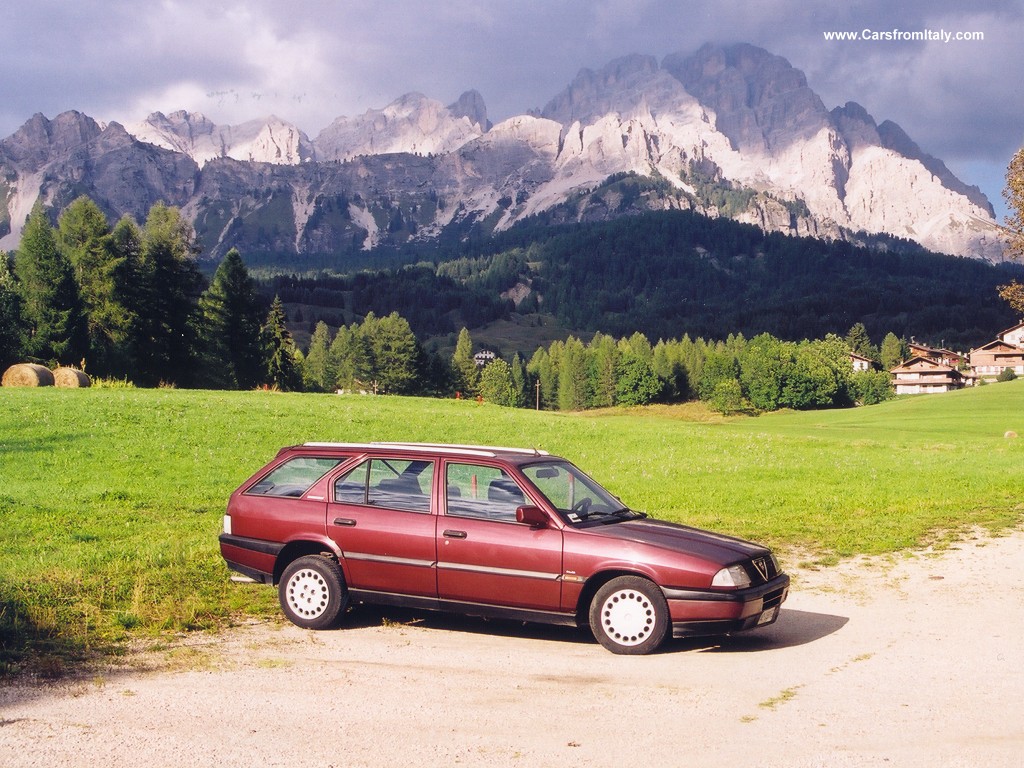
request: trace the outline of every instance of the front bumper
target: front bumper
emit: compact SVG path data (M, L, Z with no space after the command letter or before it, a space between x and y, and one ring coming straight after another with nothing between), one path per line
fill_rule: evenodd
M671 589L664 589L670 610L673 637L683 637L721 635L749 630L770 625L777 620L781 606L788 596L790 577L785 574L781 574L765 584L738 590L726 591Z

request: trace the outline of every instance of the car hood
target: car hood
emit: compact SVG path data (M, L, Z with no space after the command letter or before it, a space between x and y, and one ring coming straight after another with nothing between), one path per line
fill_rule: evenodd
M688 554L726 565L752 557L766 555L769 551L766 547L738 538L727 536L696 528L658 520L644 519L606 525L588 529L588 532L600 536L630 541Z

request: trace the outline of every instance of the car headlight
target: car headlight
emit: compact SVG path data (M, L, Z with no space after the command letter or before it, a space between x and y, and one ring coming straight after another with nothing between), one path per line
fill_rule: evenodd
M744 588L750 586L751 582L750 578L744 569L741 565L733 565L718 571L715 575L712 581L712 587Z

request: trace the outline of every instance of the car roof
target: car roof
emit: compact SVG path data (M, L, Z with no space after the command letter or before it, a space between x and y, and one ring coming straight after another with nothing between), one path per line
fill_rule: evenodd
M337 451L355 451L371 453L415 453L483 458L495 458L520 459L528 457L545 457L551 455L546 451L535 448L524 448L438 443L408 442L390 442L376 441L367 443L321 442L309 442L283 450L307 449Z

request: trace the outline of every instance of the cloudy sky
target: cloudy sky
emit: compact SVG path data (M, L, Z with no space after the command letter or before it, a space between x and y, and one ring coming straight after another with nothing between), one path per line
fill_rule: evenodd
M313 137L336 117L382 107L405 92L418 91L449 104L470 87L481 91L493 122L543 106L585 67L595 69L624 54L641 53L661 58L670 53L694 51L704 43L751 42L784 57L801 70L829 109L852 100L864 105L877 121L893 119L926 151L943 159L963 180L983 188L1002 219L1005 170L1011 156L1024 142L1024 8L1023 0L861 0L561 0L223 0L214 4L206 0L8 0L0 22L0 137L9 136L37 111L50 118L75 108L101 121L135 122L153 111L197 110L218 123L234 124L272 114L293 122ZM907 40L904 34L917 33L981 36L980 40ZM852 31L865 40L826 40L826 32Z

